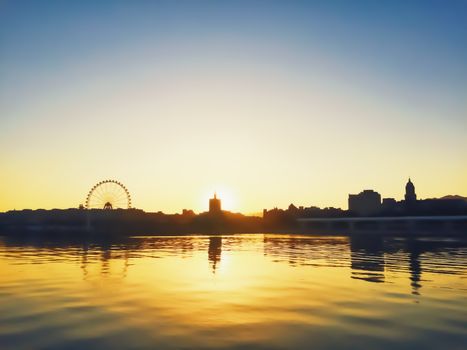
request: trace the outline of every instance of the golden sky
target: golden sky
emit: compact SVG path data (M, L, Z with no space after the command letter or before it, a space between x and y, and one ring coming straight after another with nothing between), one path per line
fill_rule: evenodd
M243 8L210 7L199 13L188 4L175 8L138 4L93 8L88 4L58 7L22 8L8 2L1 13L0 70L0 211L27 208L77 208L95 182L116 178L128 187L135 207L150 211L179 212L185 207L199 212L207 209L207 198L217 189L227 209L250 213L277 206L306 205L347 207L347 194L373 188L386 197L402 198L405 183L410 175L420 199L451 194L467 195L466 81L465 52L459 36L462 21L455 14L429 9L423 12L408 8L408 20L418 12L419 26L389 14L397 8L374 10L371 14L295 5L283 10L279 4L268 9L252 7L248 16Z

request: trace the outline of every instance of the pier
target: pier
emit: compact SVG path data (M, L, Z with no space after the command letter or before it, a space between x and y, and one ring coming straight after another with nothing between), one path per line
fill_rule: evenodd
M305 231L313 231L326 232L331 231L353 233L401 233L405 232L424 233L467 233L467 216L400 216L398 217L365 217L343 218L298 218L299 229Z

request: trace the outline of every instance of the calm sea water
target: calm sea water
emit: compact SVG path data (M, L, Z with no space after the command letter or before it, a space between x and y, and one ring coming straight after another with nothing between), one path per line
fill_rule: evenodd
M0 236L0 349L190 349L194 348L311 349L467 349L467 240L458 238L421 238L405 239L362 236L354 238L256 234L250 235L163 237L134 237L118 241L72 242L42 239L15 239Z

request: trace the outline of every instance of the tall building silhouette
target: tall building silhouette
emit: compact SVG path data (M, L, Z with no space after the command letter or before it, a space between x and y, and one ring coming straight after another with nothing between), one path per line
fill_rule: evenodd
M215 194L214 192L214 197L209 200L209 212L212 213L220 213L221 211L221 200L217 198L216 192Z
M416 196L414 184L412 183L410 178L409 178L405 188L405 201L408 202L413 202L417 200L417 196Z
M349 194L348 202L348 206L350 211L362 216L376 214L381 208L381 196L379 193L372 190L365 190L357 194Z

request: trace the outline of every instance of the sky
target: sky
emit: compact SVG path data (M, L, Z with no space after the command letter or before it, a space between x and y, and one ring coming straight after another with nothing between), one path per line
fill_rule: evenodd
M179 212L185 208L199 212L207 209L207 199L217 190L227 210L253 214L267 208L295 205L347 208L348 194L372 188L385 197L402 198L409 175L420 199L455 194L467 196L467 1L176 1L0 1L0 210L78 207L96 182L112 178L125 184L131 194L133 206L149 211Z

